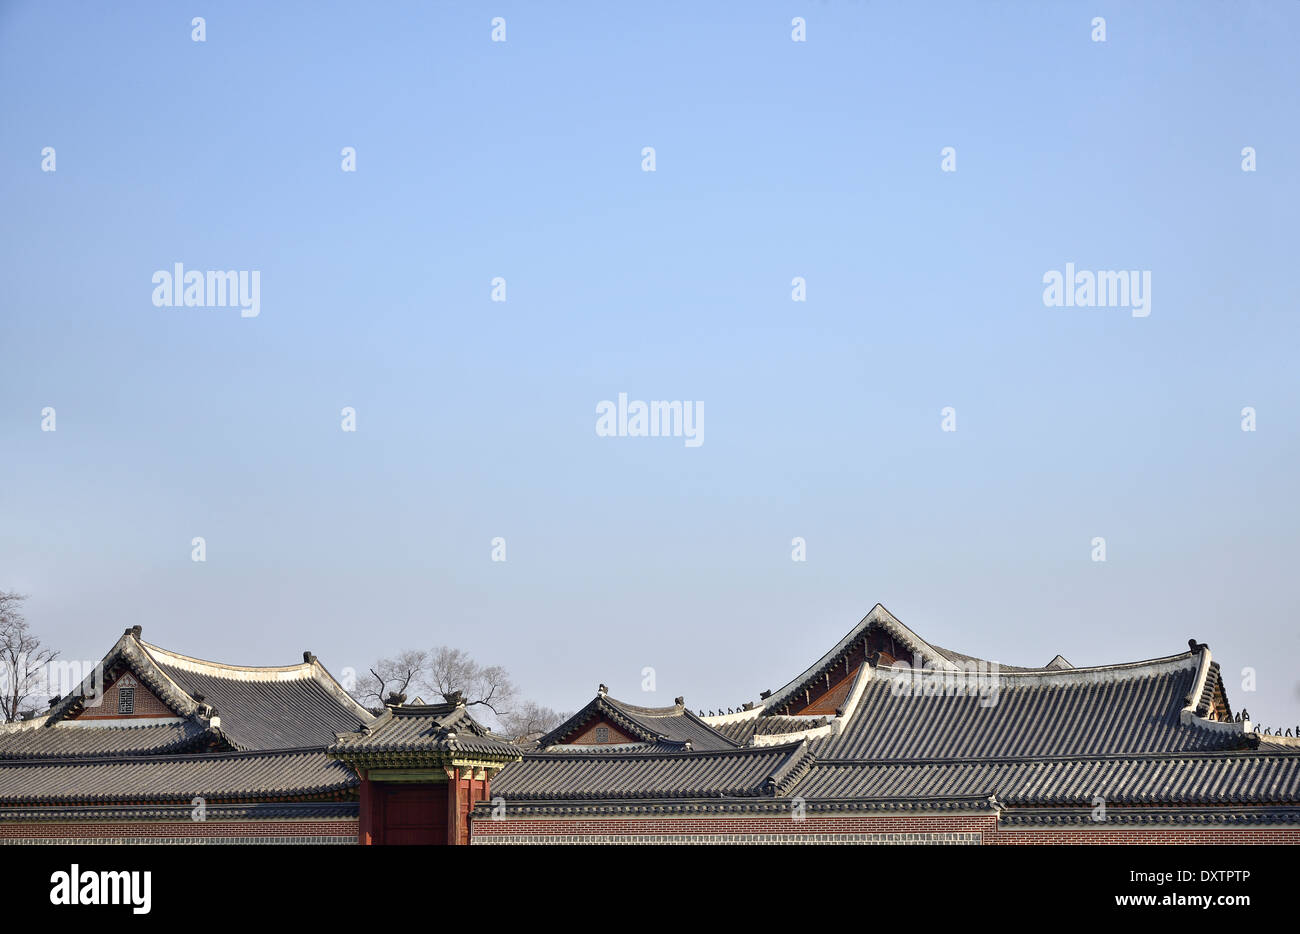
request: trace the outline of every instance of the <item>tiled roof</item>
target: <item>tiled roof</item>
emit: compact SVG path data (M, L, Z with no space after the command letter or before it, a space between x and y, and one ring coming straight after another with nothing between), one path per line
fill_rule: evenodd
M271 668L230 666L183 656L140 641L140 629L134 626L119 639L92 676L32 723L0 730L0 803L35 805L122 802L187 802L191 799L271 799L340 794L358 783L357 775L342 763L328 758L323 750L341 730L353 730L375 718L349 697L309 652L300 665ZM80 720L89 699L128 670L183 722L128 726L118 719Z
M1300 753L1213 752L1194 753L941 761L818 761L792 793L810 799L993 795L1000 804L1011 806L1093 806L1097 795L1109 806L1166 804L1189 805L1220 805L1254 803L1294 803L1300 801Z
M328 748L331 755L348 759L366 755L443 752L482 757L515 759L522 751L510 742L491 736L489 731L471 717L463 705L444 704L391 707L363 731L339 734L336 742Z
M1187 653L1137 665L1020 674L1002 673L996 681L996 703L988 703L975 689L950 697L911 689L895 697L900 675L885 669L875 671L844 734L818 742L814 748L819 758L877 759L884 758L938 758L1071 755L1183 751L1234 748L1242 737L1181 722L1180 716L1198 676L1198 657Z
M325 746L333 742L338 732L354 730L374 717L350 698L313 658L300 665L277 668L252 668L222 665L181 656L145 643L144 647L165 675L191 695L202 694L205 703L215 708L223 731L240 747L248 750Z
M742 719L731 719L711 725L713 729L738 745L748 745L755 735L764 736L775 736L798 733L824 726L829 722L826 716L795 717L775 715L761 716L756 715Z
M873 629L885 632L920 659L946 669L955 669L959 667L943 653L922 639L899 621L880 604L876 604L870 612L817 661L781 688L766 697L764 706L768 709L777 709L840 662Z
M796 795L809 801L932 805L937 801L994 799L1002 806L1023 808L1090 807L1098 794L1110 805L1228 806L1293 807L1300 804L1300 749L1263 744L1246 723L1224 722L1227 700L1218 668L1204 646L1192 640L1190 651L1153 660L1078 669L1059 656L1040 669L995 665L927 643L879 606L812 667L767 699L760 712L739 711L710 718L707 724L722 739L763 755L791 746L746 746L819 727L801 748L797 781L782 783L778 795ZM615 808L651 798L698 798L771 794L771 786L747 771L738 751L663 753L664 730L650 731L646 712L601 696L547 739L564 738L597 714L609 717L646 745L617 747L604 756L590 749L530 756L503 772L492 790L508 799ZM862 659L866 636L876 627L887 632L894 643L925 659L929 673L914 671L901 662L889 667L864 667L840 715L823 719L777 715L790 696L843 667L850 650Z
M1204 645L1163 659L1078 669L1059 658L1037 670L999 667L995 675L971 656L933 647L877 606L847 637L759 708L701 719L683 707L643 707L609 698L605 691L529 751L493 736L456 703L388 708L378 719L357 705L312 657L285 668L242 668L187 658L139 641L139 630L128 631L111 652L105 667L129 668L186 722L141 727L53 725L81 712L82 696L75 692L30 726L0 730L0 804L37 808L43 804L180 806L194 797L230 802L347 795L358 780L353 769L469 762L500 771L491 792L523 807L656 807L676 801L693 808L776 805L776 799L796 795L819 807L910 808L994 806L1051 813L1090 807L1095 796L1133 813L1144 807L1276 810L1300 806L1300 740L1281 737L1263 743L1247 724L1221 722L1229 707L1220 672ZM851 692L835 718L778 715L784 698L851 659L859 670ZM872 667L865 635L873 626L886 631L895 644L928 660L946 681L898 667ZM601 717L617 726L634 742L601 746L563 745ZM193 753L214 736L256 752ZM796 742L791 737L813 728L818 732Z
M0 759L138 755L212 748L230 748L224 736L199 717L192 717L180 722L142 726L67 727L47 726L9 732L0 732Z
M139 626L126 631L97 667L109 683L123 671L130 671L177 716L210 715L214 707L223 731L233 745L245 749L297 748L328 745L340 730L353 730L374 716L351 698L310 653L304 653L303 664L281 667L256 667L227 665L184 656L141 641ZM53 707L42 719L47 724L78 717L87 698L104 689L95 673Z
M320 750L289 750L273 752L232 753L58 760L21 760L6 762L0 772L0 802L7 805L42 804L189 801L197 796L207 801L251 798L300 797L344 792L360 783L355 773Z
M654 708L644 707L616 700L601 692L590 702L561 725L539 740L539 746L543 749L558 743L578 732L586 724L603 717L640 742L646 744L682 748L689 742L692 749L699 751L735 748L737 744L679 704L672 707ZM625 750L625 746L611 747L610 752Z
M508 766L492 782L492 794L508 800L634 798L677 798L780 795L799 780L811 759L806 743L706 752L634 753L615 755L564 753L527 754L522 761Z

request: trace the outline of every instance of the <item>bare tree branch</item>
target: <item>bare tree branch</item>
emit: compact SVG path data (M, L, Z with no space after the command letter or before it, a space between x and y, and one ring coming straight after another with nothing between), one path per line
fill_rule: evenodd
M59 651L43 646L41 639L32 631L20 609L27 596L19 593L0 591L0 714L6 722L13 722L32 709L27 702L30 695L42 682L42 674L46 665L58 657Z
M360 678L350 694L365 707L381 708L391 694L404 696L409 688L428 664L428 653L423 650L405 650L393 657L379 659L369 670L368 674Z
M511 741L524 742L534 740L546 734L569 718L572 713L558 713L552 709L541 706L531 701L526 701L511 712L500 717L502 731Z
M505 669L500 666L481 666L462 650L438 646L429 653L429 664L422 673L421 685L445 698L457 692L461 694L467 707L483 706L499 717L507 714L518 701L517 690Z
M358 682L351 694L364 705L378 710L393 695L405 695L409 692L419 692L429 701L445 700L458 695L467 707L478 707L489 712L507 737L517 740L534 739L557 726L569 716L522 699L515 684L503 666L482 666L463 650L442 646L429 650L404 650L394 657L380 659Z

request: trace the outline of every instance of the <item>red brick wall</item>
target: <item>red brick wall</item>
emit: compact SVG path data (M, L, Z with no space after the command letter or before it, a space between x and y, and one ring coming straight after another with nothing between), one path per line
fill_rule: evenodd
M638 742L637 740L625 734L603 717L594 721L581 733L566 741L566 744L585 745L597 745L596 732L597 727L605 727L609 729L609 736L608 743L613 744Z
M994 816L869 816L811 817L799 822L788 817L592 819L534 820L514 818L498 821L480 819L473 821L473 837L485 841L494 835L541 834L611 835L732 834L742 833L779 834L908 833L978 833L984 845L1046 844L1181 843L1195 844L1278 843L1300 844L1300 828L1254 828L1182 829L1178 828L999 830Z
M179 837L194 839L245 837L265 838L276 837L351 837L355 842L358 822L354 819L328 820L173 821L169 822L56 822L0 823L0 839L89 839Z
M87 706L78 716L70 719L128 719L170 717L175 717L176 713L169 708L146 687L135 679L134 688L134 713L128 717L118 714L119 694L120 685L123 679L119 678L106 688L101 704L95 707Z

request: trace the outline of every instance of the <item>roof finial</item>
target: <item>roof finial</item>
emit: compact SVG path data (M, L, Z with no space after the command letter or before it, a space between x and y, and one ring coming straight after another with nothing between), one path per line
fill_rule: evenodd
M316 662L317 658L315 655L308 650L303 652L303 659L304 663L310 664Z
M606 685L602 683L598 687L598 694L601 696L606 696L608 693L608 689Z

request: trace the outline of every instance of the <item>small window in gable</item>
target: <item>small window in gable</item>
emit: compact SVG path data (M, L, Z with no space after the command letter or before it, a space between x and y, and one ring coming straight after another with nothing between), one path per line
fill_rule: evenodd
M134 686L121 686L118 692L118 711L119 715L130 715L134 714Z
M597 726L595 732L595 741L600 744L609 743L610 737L609 728L606 726Z

